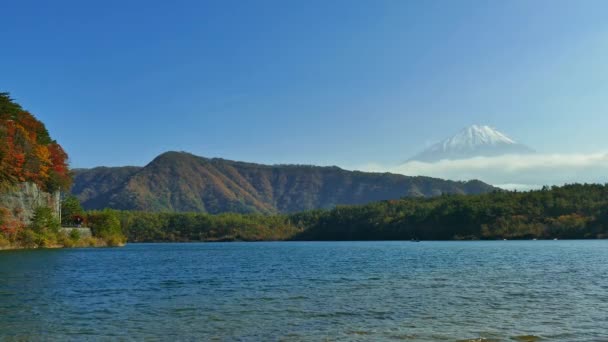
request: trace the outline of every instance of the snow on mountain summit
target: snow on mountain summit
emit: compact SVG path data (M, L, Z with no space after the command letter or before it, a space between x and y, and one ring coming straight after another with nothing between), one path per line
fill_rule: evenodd
M526 154L534 152L531 148L517 142L509 137L505 134L489 126L483 125L473 125L462 130L455 135L434 145L415 156L411 160L431 162L447 159L464 159L481 156L495 156L509 154Z
M461 148L472 147L480 145L516 144L518 144L506 135L488 126L473 125L462 130L454 136L445 140L440 144L433 146L440 150L447 150L451 148Z

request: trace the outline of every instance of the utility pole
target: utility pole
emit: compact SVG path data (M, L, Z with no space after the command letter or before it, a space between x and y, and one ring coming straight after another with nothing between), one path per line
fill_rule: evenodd
M59 187L58 205L59 219L60 226L62 226L62 209L61 200L62 202L61 195L61 188Z

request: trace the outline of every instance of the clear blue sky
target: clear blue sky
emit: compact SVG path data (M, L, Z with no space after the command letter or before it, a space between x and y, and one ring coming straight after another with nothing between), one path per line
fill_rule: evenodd
M608 1L428 1L325 1L30 1L0 1L2 44L0 55L0 90L8 92L46 123L53 137L65 147L75 168L103 165L143 165L165 150L183 150L205 156L268 163L303 163L352 167L367 163L399 163L429 144L473 123L492 125L542 152L591 152L608 150Z

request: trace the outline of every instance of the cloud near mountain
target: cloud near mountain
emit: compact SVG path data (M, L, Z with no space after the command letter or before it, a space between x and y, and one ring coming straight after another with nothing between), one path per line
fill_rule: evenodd
M432 162L409 161L401 165L390 167L374 164L367 165L361 168L366 171L382 172L386 171L406 175L420 175L444 178L453 180L466 179L479 179L490 184L504 188L526 190L540 187L544 185L559 185L567 183L608 183L608 153L572 154L538 154L492 156Z
M398 166L386 166L375 164L370 164L360 168L367 171L388 172L413 176L420 175L454 180L467 179L479 179L487 183L507 189L529 190L542 187L544 185L561 185L567 183L606 183L608 179L608 153L570 154L548 154L536 153L532 148L520 143L494 128L486 125L473 125L459 131L454 135L435 144Z

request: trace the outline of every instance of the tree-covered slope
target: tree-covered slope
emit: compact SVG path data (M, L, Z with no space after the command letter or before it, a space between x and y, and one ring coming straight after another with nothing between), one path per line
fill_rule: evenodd
M394 201L384 201L361 206L342 206L329 211L317 211L295 214L290 217L292 223L298 226L303 231L295 238L306 240L404 240L415 238L427 240L476 239L503 239L562 238L566 239L583 238L608 238L608 185L590 184L573 184L560 187L546 187L541 190L528 192L497 192L468 196L457 195L441 196L429 199L405 199Z
M376 201L406 197L426 197L444 194L477 194L496 190L491 186L479 181L457 182L424 177L414 177L385 173L370 173L344 170L337 167L325 167L294 165L265 165L217 159L204 158L181 152L168 152L159 156L143 168L99 168L77 171L72 192L80 198L86 208L91 209L109 208L151 211L185 211L214 213L229 212L258 212L262 213L293 212L351 204L363 204Z
M105 200L104 195L110 194L114 189L123 184L135 173L141 169L140 167L124 166L126 167L98 167L91 169L73 169L75 179L79 180L73 184L71 192L79 194L79 200L84 203L87 203L88 207L97 208L103 206Z
M0 233L15 235L32 219L35 209L42 207L58 208L59 197L51 194L60 189L69 189L72 179L67 163L67 155L59 144L51 138L44 124L9 97L9 93L0 93Z
M269 215L227 213L218 215L187 213L155 213L135 211L121 211L116 213L120 218L123 230L133 242L167 241L300 240L403 240L418 239L422 240L533 239L608 239L608 185L574 184L528 192L515 192L501 191L476 195L448 195L429 198L408 198L384 201L354 206L339 206L330 210L314 210L300 213Z
M25 182L34 183L43 190L51 192L61 188L66 189L71 185L71 177L67 164L67 155L59 144L51 138L44 124L11 99L8 93L0 93L0 191L5 191L12 186Z
M270 215L226 213L218 215L187 213L162 213L127 211L118 211L123 230L132 242L166 241L299 240L419 240L488 239L581 239L608 238L608 186L591 184L586 185L575 184L529 192L515 192L501 191L476 195L447 195L430 198L406 198L398 200L390 200L355 206L339 206L330 210L315 210L299 213Z
M72 180L67 161L67 155L59 144L51 138L44 124L9 97L8 93L0 93L0 249L60 246L67 246L70 242L65 235L60 232L59 214L60 200L58 189L69 189Z

